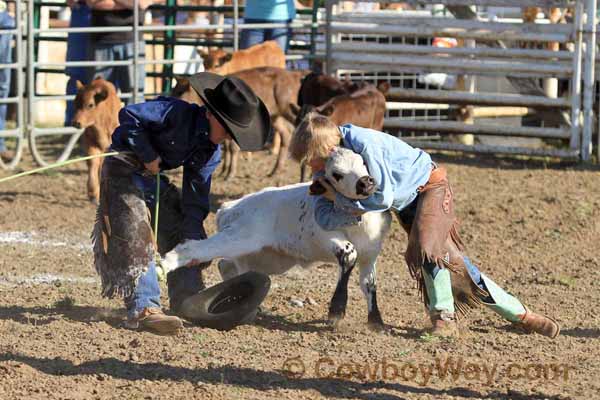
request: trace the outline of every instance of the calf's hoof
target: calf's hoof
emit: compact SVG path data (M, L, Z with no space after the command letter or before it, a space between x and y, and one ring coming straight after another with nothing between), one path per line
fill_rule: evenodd
M370 330L376 332L381 332L385 329L385 325L383 321L382 320L380 315L375 315L377 316L369 316L367 325Z
M89 197L89 200L92 205L97 206L99 205L99 200L95 197Z
M342 320L343 320L345 316L345 312L334 311L330 310L328 316L328 323L331 327L337 328Z

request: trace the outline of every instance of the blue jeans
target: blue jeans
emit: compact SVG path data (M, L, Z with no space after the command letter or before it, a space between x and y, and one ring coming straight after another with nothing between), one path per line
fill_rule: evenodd
M291 38L292 32L291 28L285 28L263 29L246 29L241 32L240 48L244 49L268 40L275 40L282 49L286 55L289 47L289 39ZM292 20L275 20L253 19L244 19L244 23L290 23Z
M138 283L132 296L125 299L125 305L130 316L134 316L145 308L150 307L160 307L160 289L157 276L155 263L151 261L147 270L139 279ZM203 287L200 267L192 267L190 268L182 268L170 273L168 277L168 293L172 308L177 305L186 297L199 292ZM153 177L144 176L140 174L133 174L133 183L144 193L144 199L149 209L153 212L155 207L156 179ZM169 182L165 175L161 179L161 193L165 193L169 186ZM161 224L160 218L158 223Z
M12 51L11 46L12 34L0 34L0 63L4 64L12 62ZM7 98L10 90L11 70L10 68L0 68L0 98ZM6 12L0 12L0 28L5 29L14 29L14 19ZM0 130L4 130L7 110L7 104L0 104ZM4 138L0 138L0 151L4 151L6 150Z
M88 33L69 33L67 41L67 50L66 61L87 61L89 56L90 38ZM90 78L90 67L66 67L65 74L69 76L66 89L66 95L73 95L77 93L77 88L76 83L78 80L84 84L87 84ZM70 27L90 27L91 19L91 9L85 4L78 3L76 6L71 7L71 12ZM64 124L66 126L70 125L74 115L74 101L67 101Z
M94 78L100 77L113 83L117 89L120 89L122 93L133 93L134 66L96 66L94 72ZM101 46L97 46L93 51L95 61L121 61L132 60L134 57L134 43L127 43L125 44L117 44ZM144 86L145 78L145 65L140 65L137 70L138 74L138 101L143 101ZM139 58L143 60L145 57L145 41L139 41ZM130 103L129 99L126 103Z

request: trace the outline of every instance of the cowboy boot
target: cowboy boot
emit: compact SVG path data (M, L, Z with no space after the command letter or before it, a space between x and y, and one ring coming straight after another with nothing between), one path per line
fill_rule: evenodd
M529 333L534 332L553 339L557 337L560 331L560 327L556 321L543 315L532 312L525 306L525 313L520 316L521 321L514 324L518 327Z
M528 309L516 298L505 291L483 273L481 273L481 278L489 295L486 299L482 299L483 303L497 313L517 326L529 333L534 332L554 339L560 333L560 328L557 322L545 316L532 312Z
M442 337L454 337L459 335L454 306L454 300L451 285L450 271L446 269L438 269L434 277L423 267L423 275L427 296L429 301L428 304L429 314L432 325L431 335Z
M160 335L176 335L183 327L183 323L178 317L165 315L161 309L156 307L147 307L140 312L133 316L130 316L124 325L129 329L140 330L147 330Z

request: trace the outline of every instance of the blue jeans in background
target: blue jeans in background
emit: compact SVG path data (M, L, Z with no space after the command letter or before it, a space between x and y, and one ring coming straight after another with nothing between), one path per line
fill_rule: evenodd
M68 33L66 61L87 61L89 56L90 38L90 34L86 33ZM73 95L77 93L77 87L76 83L78 80L85 85L89 82L91 67L65 67L65 74L69 76L66 89L66 95ZM78 3L71 8L71 12L70 27L90 27L91 23L91 9L84 3ZM69 127L74 116L74 101L67 101L65 115L64 125Z
M12 51L11 46L12 34L0 34L0 64L7 64L12 62ZM0 98L7 98L10 90L11 72L11 68L0 68ZM15 23L14 19L6 12L0 12L0 29L14 29ZM7 109L7 104L0 104L0 130L4 130L5 126ZM4 138L0 138L0 152L6 151Z
M94 72L94 78L100 77L113 83L117 89L124 93L133 93L134 66L96 66ZM116 44L99 46L95 47L93 53L95 61L125 61L134 59L134 43L126 43L124 44ZM143 101L143 97L145 81L145 66L141 64L138 68L138 102ZM139 58L143 60L145 57L145 41L139 41ZM131 100L126 101L128 104Z
M285 27L287 28L263 29L246 29L241 32L240 48L244 49L268 40L275 40L287 55L289 45L289 41L292 35L292 29ZM292 20L275 20L253 19L244 19L244 23L252 24L253 23L290 23Z

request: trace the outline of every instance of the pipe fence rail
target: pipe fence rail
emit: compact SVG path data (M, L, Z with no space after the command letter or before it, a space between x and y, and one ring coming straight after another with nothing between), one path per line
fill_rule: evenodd
M41 77L50 75L64 80L65 68L109 66L129 66L133 72L132 91L119 94L123 100L137 102L147 97L168 93L176 70L185 67L184 75L198 71L203 61L193 48L215 46L237 51L241 32L246 29L289 27L294 31L287 60L323 61L327 74L373 82L388 81L390 85L384 129L422 148L483 153L517 154L555 157L587 161L591 159L593 134L598 135L598 160L600 156L600 123L594 110L598 103L595 82L598 72L596 0L414 0L407 3L420 6L416 11L346 11L339 0L324 0L325 7L299 10L298 17L289 24L246 24L240 18L243 7L235 0L228 6L177 5L175 0L152 6L148 10L163 19L124 27L77 27L51 26L47 23L49 10L60 11L67 7L64 1L14 0L15 26L0 33L13 36L14 61L0 66L14 71L16 94L0 100L0 104L9 104L17 108L14 126L0 131L0 135L15 149L13 158L6 163L0 158L0 168L13 169L19 163L26 142L35 161L42 166L69 158L76 147L83 131L67 126L49 126L39 122L38 118L49 102L71 101L75 96L41 88ZM106 33L124 32L134 34L132 59L113 61L66 61L44 56L51 43L66 42L68 33ZM492 6L520 9L526 7L558 7L572 10L572 18L561 24L525 23L519 18L490 18L486 13ZM473 138L481 139L489 136L535 138L542 140L535 146L505 145L474 143ZM439 73L456 76L459 83L453 90L420 81L425 75ZM506 79L513 90L476 90L478 84L488 79ZM181 13L208 12L207 19L183 23ZM454 47L438 47L433 44L434 38L455 38L461 45ZM140 66L146 70L146 90L142 93L138 78ZM139 0L134 0L134 21L140 20L148 12L138 8ZM521 118L523 125L509 126L500 119L509 116ZM557 81L567 88L565 93L556 92ZM462 143L443 141L448 134ZM191 48L189 57L180 51ZM372 0L361 3L380 3Z
M413 1L409 3L433 8L442 3L450 13L450 17L441 17L426 13L404 15L382 12L345 12L337 0L326 0L326 56L328 73L355 78L361 74L377 79L382 72L420 76L433 73L452 74L463 80L463 87L456 90L444 90L426 85L394 84L387 96L388 101L400 109L436 105L464 112L457 122L448 117L431 120L427 115L386 117L384 127L423 148L484 153L499 153L549 156L589 161L592 154L592 132L594 125L594 77L596 66L596 0L481 0ZM572 20L562 24L529 23L498 19L485 19L473 9L474 5L483 8L493 6L523 8L532 6L570 8L574 14ZM522 137L558 140L565 145L552 149L543 142L534 149L530 146L474 144L474 137L460 137L461 144L435 140L446 134L459 135ZM509 115L508 106L515 116L528 115L532 110L542 126L508 126L503 123L478 123L473 120L474 107L497 106L498 116ZM483 80L491 78L508 80L516 93L475 91L475 79ZM568 83L569 93L560 97L555 93L546 93L540 84L558 80ZM462 42L462 46L447 48L432 46L433 38L453 38ZM560 51L548 50L548 45L562 46ZM563 50L570 45L573 50Z

